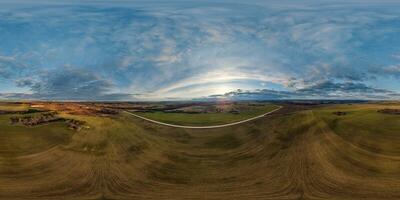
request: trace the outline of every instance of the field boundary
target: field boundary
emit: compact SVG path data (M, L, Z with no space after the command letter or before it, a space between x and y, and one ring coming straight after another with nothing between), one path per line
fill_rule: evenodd
M131 112L125 111L124 112L128 113L128 114L147 121L157 124L161 125L166 126L177 128L192 129L208 129L221 128L225 127L232 126L248 122L265 116L277 111L283 107L281 106L279 106L279 107L273 110L263 114L247 119L236 122L225 124L220 125L204 126L188 126L171 124L158 121L154 120L135 114Z

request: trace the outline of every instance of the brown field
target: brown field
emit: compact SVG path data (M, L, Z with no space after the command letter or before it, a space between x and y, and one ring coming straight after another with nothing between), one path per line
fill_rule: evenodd
M198 130L181 129L165 127L141 120L121 112L120 114L97 114L98 107L76 104L54 104L45 104L43 109L58 110L60 117L85 121L89 128L76 131L59 122L32 127L10 124L9 119L12 115L0 115L0 199L231 199L400 199L400 115L392 115L376 111L383 109L400 109L400 104L376 104L305 106L284 105L284 109L271 115L241 125L216 129ZM13 105L0 105L0 109L12 109ZM339 116L335 112L347 113Z

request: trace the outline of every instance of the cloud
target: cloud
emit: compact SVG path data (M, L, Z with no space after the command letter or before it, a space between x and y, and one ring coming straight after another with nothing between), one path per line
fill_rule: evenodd
M30 99L40 99L63 100L130 100L134 99L133 95L125 93L113 93L111 89L113 86L112 82L98 75L94 72L87 71L79 69L67 68L60 70L43 72L43 73L38 80L26 79L21 79L17 81L17 86L22 87L29 87L33 94L10 94L7 96L12 98L23 97L27 97Z
M222 95L215 95L210 97L222 97L231 99L236 100L262 100L260 99L266 100L270 100L283 99L292 98L294 94L295 93L284 91L279 91L267 89L261 89L253 91L245 91L238 89L238 90L227 93L221 96Z
M25 65L19 62L18 62L16 58L11 56L1 56L0 54L0 80L3 79L9 79L19 75L26 67Z
M397 93L389 90L373 88L361 83L355 83L349 82L341 83L337 83L329 81L324 81L305 88L292 91L281 91L266 89L259 89L251 91L242 90L238 89L238 90L219 95L211 95L204 99L216 99L220 98L236 100L266 100L289 99L381 99L379 100L388 99L396 99L400 97L400 93Z
M389 73L394 76L399 77L400 77L400 64L394 64L396 65L392 65L385 67L384 67L382 71L385 73Z
M30 78L22 78L17 80L16 81L16 86L19 87L29 87L35 84L34 80L33 80Z
M329 81L325 81L318 83L311 86L307 88L297 90L297 92L304 94L316 95L325 96L333 96L361 94L382 94L389 93L392 91L382 89L378 89L371 87L364 85L366 84L360 83L348 82L340 83L336 83Z

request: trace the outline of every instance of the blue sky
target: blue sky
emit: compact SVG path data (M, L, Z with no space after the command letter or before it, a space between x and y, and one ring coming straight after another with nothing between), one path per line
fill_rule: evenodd
M0 99L96 100L161 100L205 98L259 99L316 98L359 99L400 99L400 4L395 1L247 1L243 3L237 1L85 1L0 1Z

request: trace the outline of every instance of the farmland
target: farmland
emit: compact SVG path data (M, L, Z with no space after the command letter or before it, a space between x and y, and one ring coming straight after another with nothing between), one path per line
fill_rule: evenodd
M134 113L141 116L154 120L172 124L180 125L197 126L201 126L218 125L236 122L258 116L271 111L279 107L275 105L255 105L251 106L245 105L234 106L233 111L234 109L235 113L229 112L215 112L205 113L201 112L197 113L192 113L182 112L178 113L170 112L140 112Z
M57 112L57 116L64 119L72 119L85 122L85 128L77 130L69 128L65 121L57 121L31 126L11 123L10 118L27 114L0 114L0 199L400 199L400 116L391 112L378 112L384 109L400 109L400 104L396 103L328 104L314 106L310 105L281 104L284 108L272 114L240 125L214 129L196 130L167 127L142 120L121 111L126 110L140 109L145 106L134 104L42 103L41 110L48 112ZM27 109L39 103L30 103L11 108L13 104L3 105L2 109L16 110ZM146 108L164 108L165 105L146 105ZM198 115L183 113L167 113L165 114Z

